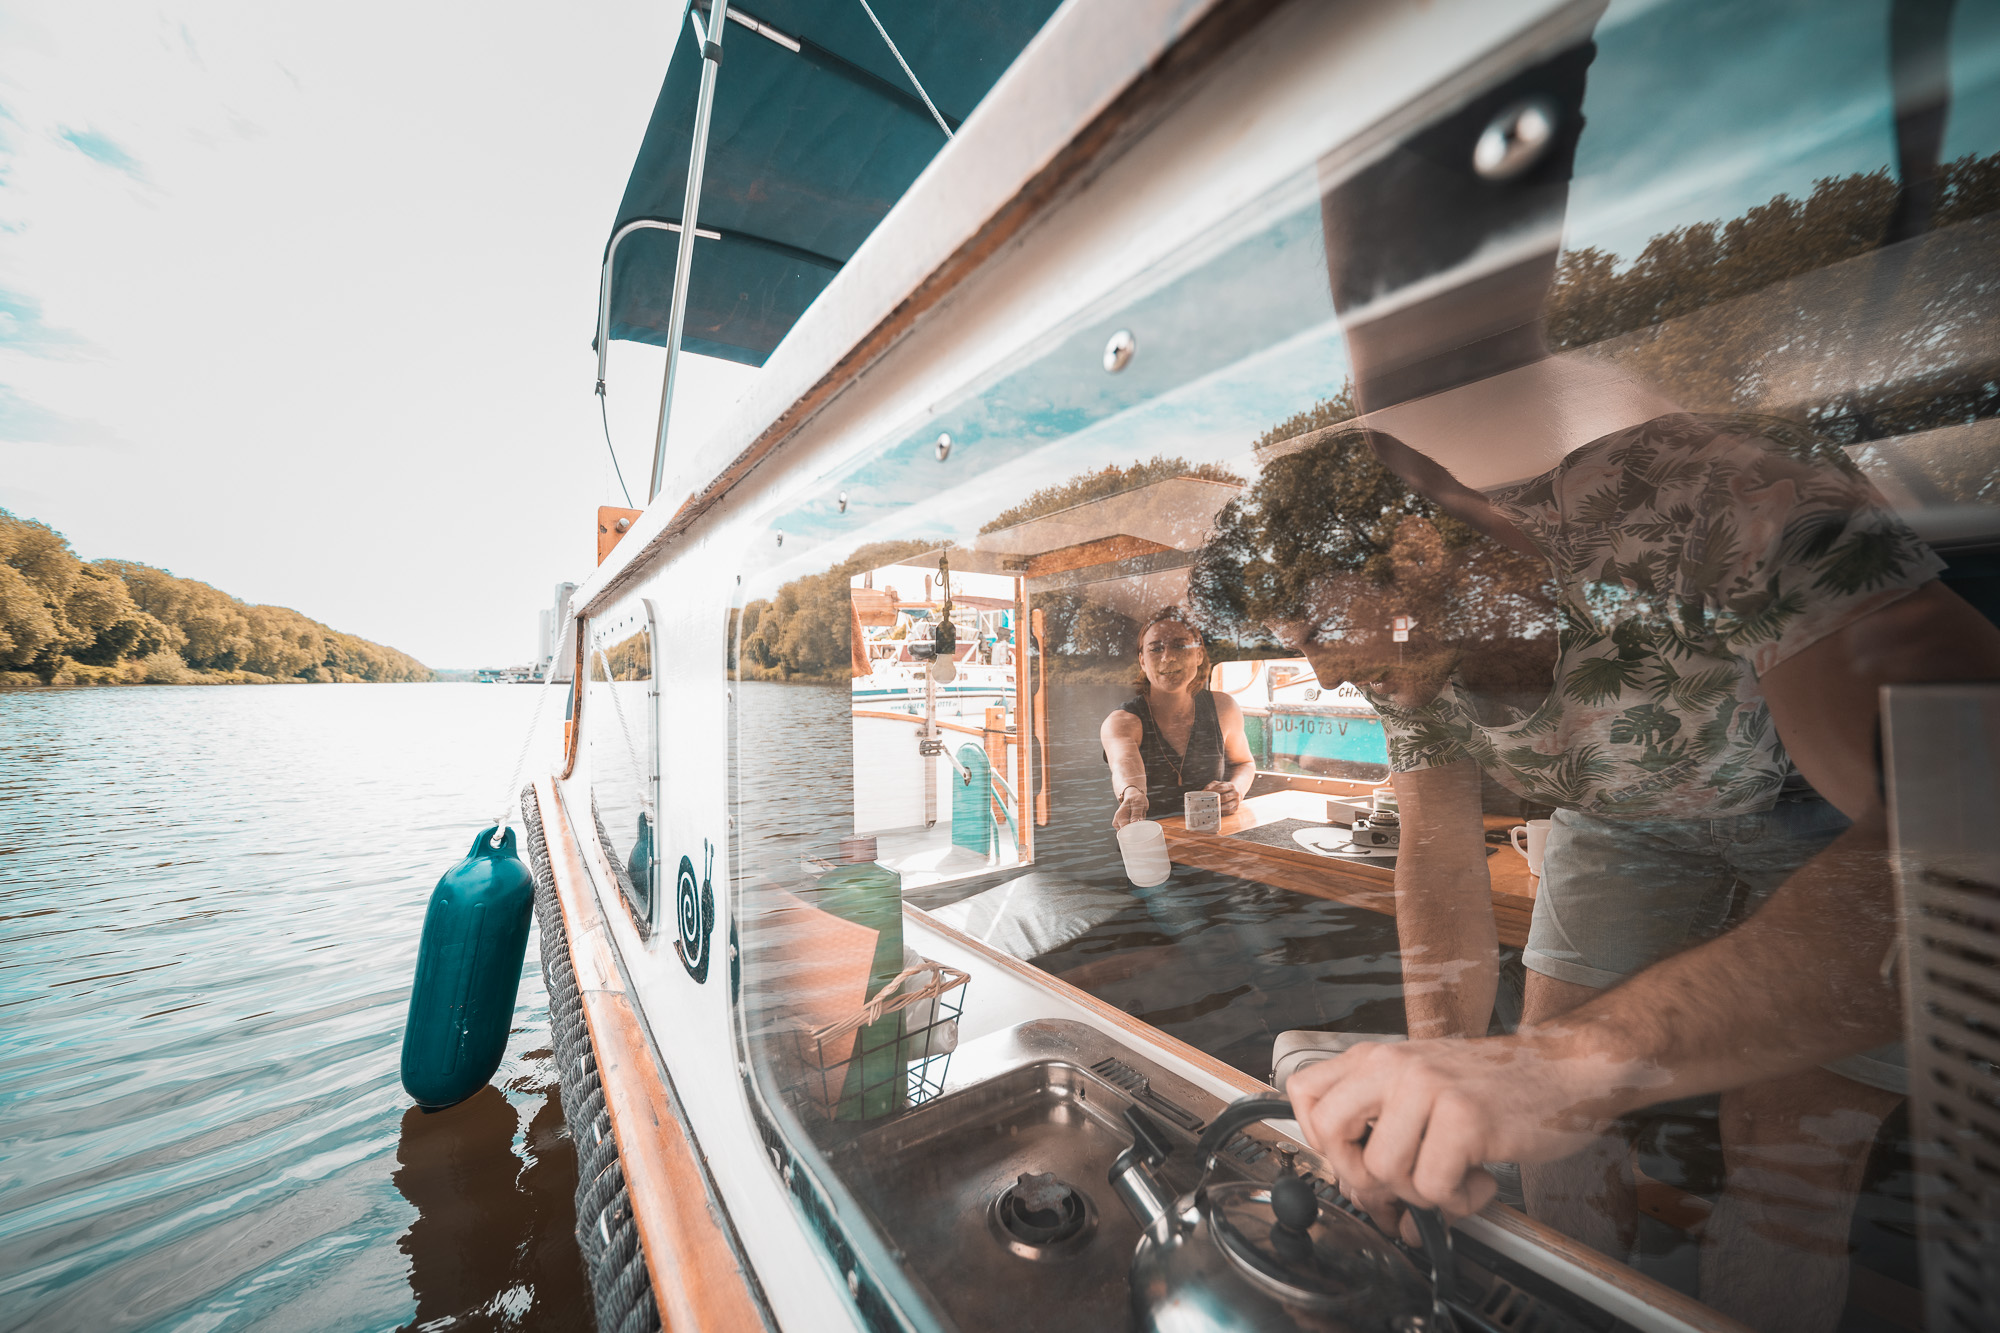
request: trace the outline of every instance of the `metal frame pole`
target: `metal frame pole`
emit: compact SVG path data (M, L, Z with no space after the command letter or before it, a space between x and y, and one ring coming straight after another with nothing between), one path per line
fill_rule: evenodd
M722 56L721 40L727 24L728 0L713 0L706 32L692 3L688 8L688 20L700 45L703 68L694 123L685 198L681 220L662 394L648 494L648 504L656 498L664 480L665 448L685 321L685 310L698 223L698 211L715 87Z
M615 257L621 242L635 231L648 229L663 230L677 233L682 230L678 223L642 217L627 223L616 231L610 241L601 267L596 344L598 360L596 394L604 395L607 367L611 296L611 282ZM697 238L714 240L722 238L720 232L697 229Z

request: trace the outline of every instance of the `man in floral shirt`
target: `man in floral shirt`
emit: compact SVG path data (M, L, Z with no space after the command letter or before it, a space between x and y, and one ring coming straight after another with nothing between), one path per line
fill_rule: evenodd
M1393 1226L1399 1199L1467 1214L1494 1196L1483 1162L1520 1162L1530 1212L1618 1259L1630 1255L1637 1223L1628 1114L1679 1098L1719 1092L1727 1186L1702 1230L1701 1298L1761 1331L1825 1333L1842 1317L1852 1201L1878 1125L1900 1100L1899 1071L1881 1048L1901 1035L1899 987L1885 966L1898 941L1877 739L1884 684L2000 679L2000 631L1937 580L1939 564L1843 458L1782 424L1684 412L1671 364L1652 382L1620 372L1617 354L1553 354L1545 336L1595 46L1576 40L1333 180L1321 203L1331 291L1372 453L1437 510L1547 573L1554 594L1555 666L1545 701L1519 714L1465 686L1480 663L1434 650L1363 671L1368 651L1308 590L1269 624L1290 618L1325 685L1374 679L1405 829L1395 879L1409 1042L1361 1044L1293 1072L1285 1086L1304 1132L1352 1195ZM1527 947L1524 1022L1516 1033L1487 1037L1498 969L1482 819L1485 775L1555 811ZM1756 401L1757 371L1711 348L1711 380ZM1831 400L1875 372L1828 364L1811 392ZM1516 160L1506 153L1532 110L1540 127ZM1359 568L1320 581L1370 596ZM1835 304L1795 320L1860 318ZM1295 558L1273 577L1302 583Z
M1846 459L1775 422L1669 413L1585 443L1544 475L1481 495L1393 436L1373 435L1376 456L1453 518L1547 564L1558 625L1552 689L1531 711L1510 711L1453 678L1440 687L1363 685L1384 721L1405 829L1396 875L1410 1036L1409 1044L1364 1046L1295 1074L1286 1086L1314 1143L1342 1166L1342 1185L1390 1221L1396 1196L1468 1211L1491 1196L1480 1162L1521 1160L1530 1212L1611 1255L1629 1254L1637 1212L1629 1181L1630 1134L1613 1129L1616 1115L1695 1093L1725 1089L1723 1133L1732 1173L1704 1243L1703 1298L1759 1328L1829 1328L1840 1310L1851 1205L1876 1127L1905 1093L1895 989L1880 973L1895 930L1873 744L1876 690L1882 682L2000 677L2000 633L1935 580L1942 566ZM1530 973L1522 1032L1481 1041L1494 1000L1495 941L1482 836L1481 773L1554 812L1524 961ZM1366 1160L1353 1142L1373 1123Z
M1553 570L1561 621L1553 689L1535 712L1492 726L1480 720L1489 710L1448 682L1427 706L1406 708L1377 695L1394 770L1407 771L1469 759L1527 801L1574 812L1630 818L1715 818L1765 810L1788 788L1803 789L1773 726L1758 678L1798 650L1929 583L1944 568L1842 455L1771 421L1675 414L1651 420L1586 445L1546 474L1487 495L1492 511L1521 533Z

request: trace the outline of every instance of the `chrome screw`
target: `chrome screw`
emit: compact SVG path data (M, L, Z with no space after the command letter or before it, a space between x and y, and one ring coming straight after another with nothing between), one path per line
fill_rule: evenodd
M782 531L778 531L775 535L777 546L782 547L784 540L784 535Z
M1104 370L1108 373L1116 373L1123 370L1129 363L1136 349L1136 341L1130 330L1120 329L1112 334L1105 347L1102 360Z
M1534 97L1517 103L1505 109L1491 121L1478 140L1473 153L1473 166L1479 176L1490 181L1504 181L1525 172L1540 160L1553 140L1559 112L1548 98Z

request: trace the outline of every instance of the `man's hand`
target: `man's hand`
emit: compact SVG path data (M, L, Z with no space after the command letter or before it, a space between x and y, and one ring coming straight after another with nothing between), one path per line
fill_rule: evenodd
M1539 1162L1556 1160L1580 1150L1628 1105L1652 1100L1641 1085L1662 1081L1581 1052L1573 1034L1546 1031L1507 1037L1358 1044L1339 1056L1307 1066L1291 1077L1286 1088L1307 1143L1333 1166L1339 1187L1390 1233L1416 1244L1415 1226L1402 1217L1398 1201L1439 1209L1451 1220L1476 1212L1492 1200L1498 1186L1482 1165L1489 1161Z
M1133 822L1147 818L1149 811L1149 803L1145 793L1134 786L1126 789L1113 818L1113 829L1119 829Z
M1227 816L1236 812L1241 802L1241 792L1235 784L1227 781L1216 781L1207 784L1202 790L1221 794L1221 815Z

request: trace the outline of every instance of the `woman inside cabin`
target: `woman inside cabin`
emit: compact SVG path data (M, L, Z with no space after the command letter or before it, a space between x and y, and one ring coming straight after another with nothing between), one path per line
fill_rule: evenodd
M1136 820L1181 814L1186 793L1211 790L1220 794L1224 816L1235 811L1254 777L1254 761L1247 741L1242 714L1234 699L1206 688L1211 666L1205 642L1179 607L1168 607L1155 614L1141 629L1137 645L1141 671L1134 696L1108 715L1099 731L1118 805L1112 823L1118 829Z

